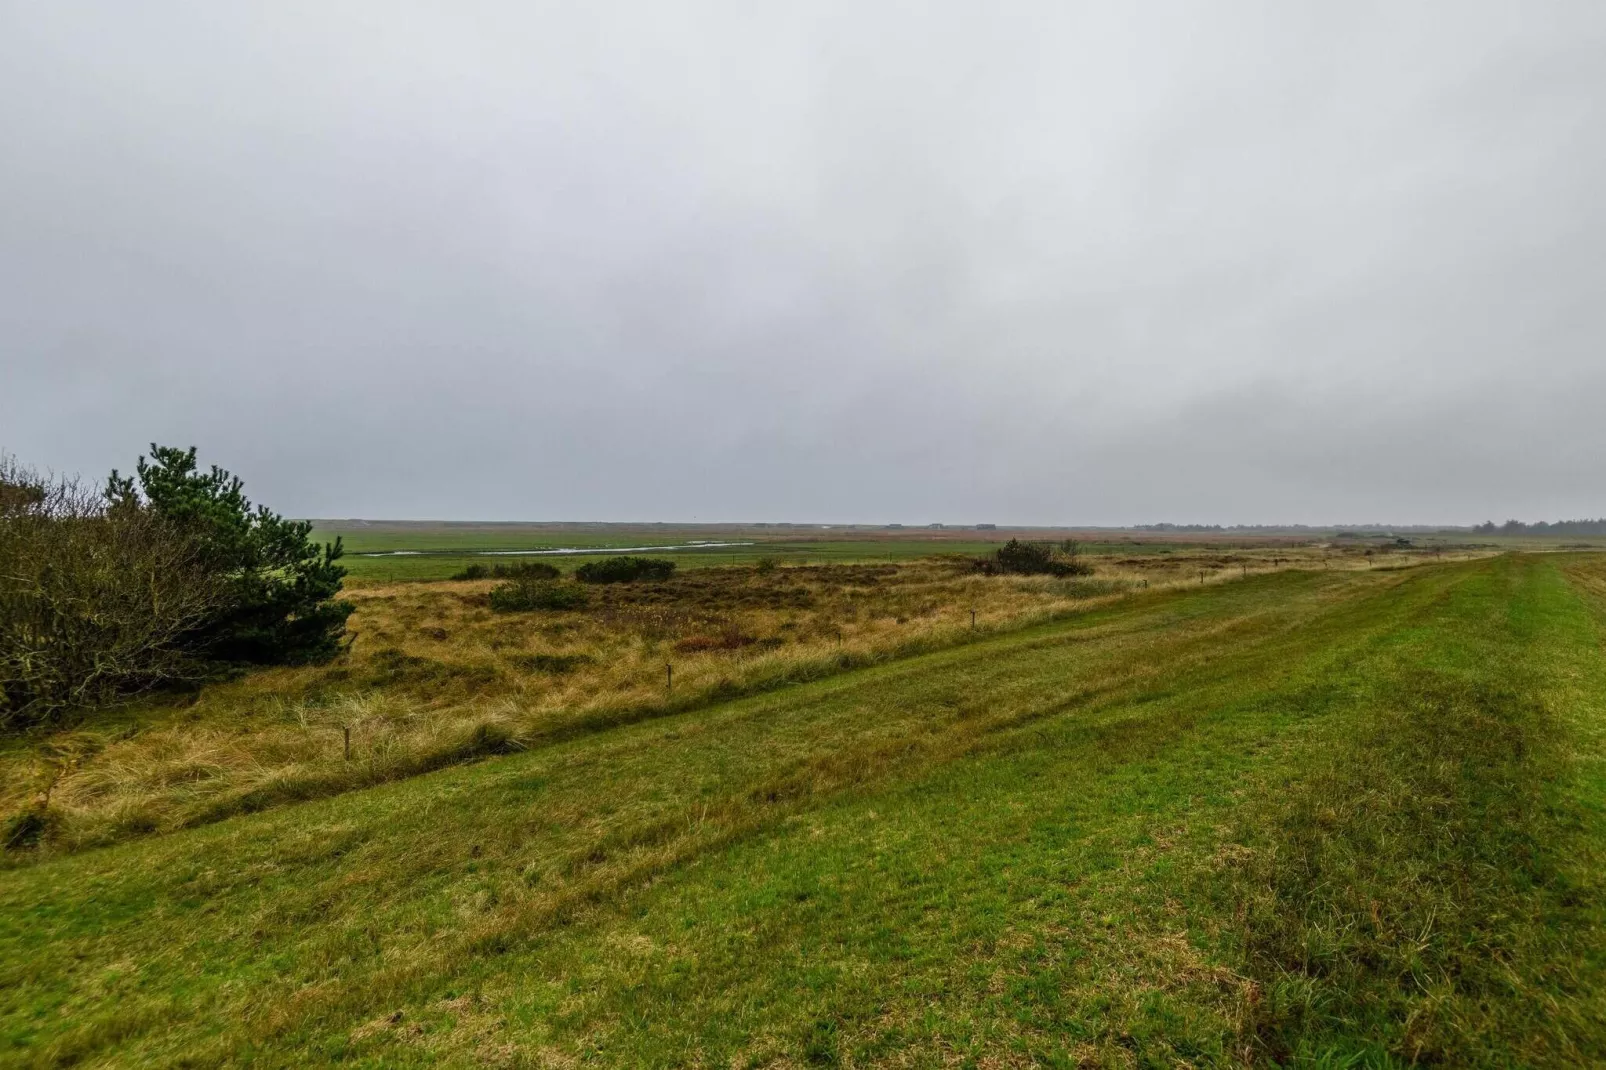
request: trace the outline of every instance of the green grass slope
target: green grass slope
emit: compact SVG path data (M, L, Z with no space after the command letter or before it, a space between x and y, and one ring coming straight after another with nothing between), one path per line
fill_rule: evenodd
M1605 1061L1602 845L1606 843L1606 570L1593 558L1544 554L1389 573L1287 573L1144 597L1054 625L315 803L0 872L0 1064L18 1065L680 1066L1046 1065L1577 1066Z

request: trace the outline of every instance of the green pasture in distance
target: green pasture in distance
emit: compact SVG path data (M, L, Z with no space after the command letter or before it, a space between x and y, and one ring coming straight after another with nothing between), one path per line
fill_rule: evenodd
M638 552L672 559L682 568L754 564L765 558L796 564L897 562L951 554L975 556L990 552L1011 535L1056 542L1065 532L1003 532L987 537L944 535L903 538L854 532L854 537L785 538L749 530L654 531L651 527L628 530L533 530L509 524L502 530L477 530L447 526L373 530L351 529L343 525L314 529L314 539L327 542L340 535L347 553L343 561L352 579L377 582L446 580L474 563L490 565L539 560L568 571L600 555L580 554L502 555L495 551L548 550L589 547L623 553L639 547L676 547L672 549L643 549ZM1207 545L1225 547L1237 545L1233 539L1191 541L1146 539L1141 534L1096 541L1081 540L1081 551L1090 556L1138 556L1181 552ZM729 542L747 545L699 546L696 542Z
M645 551L645 556L657 556L672 560L681 568L756 564L761 559L772 558L784 564L806 564L906 561L941 554L982 554L994 548L994 544L945 542L844 542L758 543L749 546L710 548L688 548L669 551ZM365 556L348 548L347 555L342 560L352 579L379 581L426 580L448 579L472 564L492 565L542 560L567 572L603 554L545 555L504 555L443 550L391 556Z
M615 552L638 551L673 559L683 568L753 564L766 557L796 563L900 561L947 553L984 554L1002 539L958 538L951 532L912 538L883 537L878 529L854 532L854 538L788 537L766 529L653 525L560 525L350 522L319 522L313 538L327 542L340 535L347 553L343 561L351 578L378 582L447 579L473 564L508 564L524 560L540 560L569 571L594 557L584 554L502 555L494 552L594 547ZM728 546L698 546L699 542L747 544Z

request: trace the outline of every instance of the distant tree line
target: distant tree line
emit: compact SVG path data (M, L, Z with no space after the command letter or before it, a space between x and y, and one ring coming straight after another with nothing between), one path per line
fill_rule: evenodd
M1474 527L1473 531L1480 534L1534 535L1606 535L1606 518L1593 519L1566 520L1554 522L1539 521L1531 525L1512 518L1498 526L1491 520Z
M200 471L195 451L152 445L151 458L140 457L132 477L113 472L102 489L40 474L0 457L0 731L49 722L157 687L200 681L232 666L302 663L329 659L339 651L352 604L337 599L344 573L340 540L320 546L310 540L311 523L288 520L246 498L241 481L219 467Z
M1145 525L1137 525L1134 530L1143 531L1166 532L1217 532L1225 530L1222 525L1160 523Z

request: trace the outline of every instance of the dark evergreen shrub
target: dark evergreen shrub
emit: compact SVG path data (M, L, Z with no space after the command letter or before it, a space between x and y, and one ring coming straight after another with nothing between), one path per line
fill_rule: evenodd
M455 580L476 580L488 578L537 580L555 580L561 577L561 571L552 565L544 562L517 562L509 564L500 563L490 566L480 563L470 564L451 578Z
M1067 540L1057 547L1047 543L1030 543L1012 539L991 555L976 560L975 569L985 574L1049 575L1062 577L1092 575L1094 568L1080 558L1075 541Z
M645 581L659 581L667 579L677 567L673 561L630 556L626 555L599 559L580 566L574 573L575 577L583 582L600 584Z
M557 567L545 562L526 561L507 564L496 564L492 570L492 575L499 578L534 580L555 580L561 578L561 572Z
M209 571L226 578L229 594L225 608L194 631L191 641L211 658L229 663L288 664L325 660L337 653L353 604L336 599L346 570L336 562L343 554L341 539L321 546L310 540L311 522L287 520L263 506L254 507L244 494L242 481L215 465L205 474L198 470L195 451L152 445L151 459L139 458L136 477L123 478L112 472L106 494L111 509L147 509L196 538Z

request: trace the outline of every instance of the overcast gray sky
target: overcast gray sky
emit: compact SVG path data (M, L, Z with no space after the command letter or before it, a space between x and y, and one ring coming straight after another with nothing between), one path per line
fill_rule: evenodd
M28 463L97 475L157 442L190 445L245 477L254 496L291 515L444 518L1018 522L1455 522L1606 514L1606 2L757 3L47 2L0 0L0 447Z

